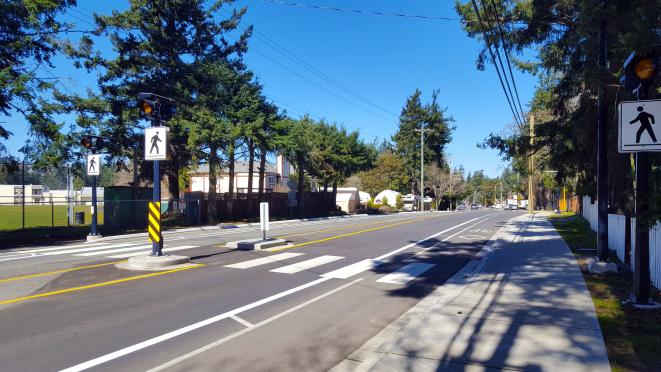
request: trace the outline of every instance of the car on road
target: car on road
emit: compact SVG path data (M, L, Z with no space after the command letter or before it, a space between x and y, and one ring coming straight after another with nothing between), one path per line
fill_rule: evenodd
M518 205L514 204L508 204L506 208L508 210L518 210Z
M464 210L466 209L466 205L462 203L463 204L459 204L456 209L457 210Z
M473 203L470 208L473 209L478 209L480 207L479 204Z

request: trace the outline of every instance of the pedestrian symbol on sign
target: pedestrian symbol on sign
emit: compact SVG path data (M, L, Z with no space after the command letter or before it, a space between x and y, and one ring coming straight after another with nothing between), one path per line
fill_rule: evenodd
M149 153L152 154L153 150L156 150L156 154L158 154L160 153L158 145L158 142L162 142L163 141L159 138L159 134L157 131L156 134L151 137L151 147Z
M656 137L652 128L650 124L655 124L655 120L654 116L644 111L643 106L638 106L637 110L639 113L637 117L633 120L628 123L633 124L640 121L640 128L637 132L636 137L636 143L640 143L641 136L645 130L647 131L653 142L656 143L657 141Z
M93 156L90 161L90 164L88 172L95 172L96 170L95 168L96 160Z
M167 160L168 132L168 127L149 127L145 129L144 147L145 151L145 160Z

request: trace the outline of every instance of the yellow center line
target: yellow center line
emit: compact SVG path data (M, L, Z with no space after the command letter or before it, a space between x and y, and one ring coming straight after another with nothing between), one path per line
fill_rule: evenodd
M430 216L432 217L427 217L390 224L368 229L361 230L339 235L329 237L311 241L301 243L293 245L270 250L271 252L275 252L283 250L288 249L296 248L313 244L324 242L341 238L360 234L383 229L395 226L406 224L438 217L439 216Z
M126 262L126 260L122 260L124 261L119 261L97 264L77 267L46 272L32 274L14 277L2 279L0 279L0 283L2 283L32 278L46 276L75 271L86 269L99 267L117 264L119 263Z
M134 276L110 281L98 283L75 287L49 292L21 297L2 301L0 301L0 305L20 302L32 299L47 297L56 295L84 290L88 289L102 287L122 283L130 281L137 280L159 276L200 267L205 266L202 264L195 264L190 266L169 270L153 273Z
M380 222L369 223L358 225L354 225L341 227L331 228L328 229L311 231L299 233L287 235L278 236L275 238L282 238L280 239L286 238L317 233L327 232L332 231L342 230L359 227L378 225L384 222L382 221L378 221Z

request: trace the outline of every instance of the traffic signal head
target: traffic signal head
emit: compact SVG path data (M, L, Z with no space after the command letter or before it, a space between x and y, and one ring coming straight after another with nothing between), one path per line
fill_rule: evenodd
M620 79L621 84L628 90L636 94L640 93L640 88L645 89L653 79L653 77L658 73L657 66L658 62L654 53L644 54L638 53L634 51L627 59L624 63L623 67L624 73Z
M151 93L138 93L138 106L140 110L141 116L149 118L156 117L157 113L157 102Z
M166 121L171 119L174 115L176 111L174 104L174 100L170 98L164 97L151 93L138 93L138 106L141 112L141 116L150 119L154 119Z
M637 77L642 80L646 80L652 77L654 73L655 68L654 64L654 60L650 57L646 57L641 59L637 61L633 67L634 72Z
M87 149L91 149L93 145L90 137L83 137L80 142L83 147Z

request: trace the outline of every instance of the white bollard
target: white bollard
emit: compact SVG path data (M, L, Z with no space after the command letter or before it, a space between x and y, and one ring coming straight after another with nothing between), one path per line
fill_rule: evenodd
M266 233L269 229L269 204L266 202L261 202L260 205L260 230L262 231L263 235L263 239L266 240Z

